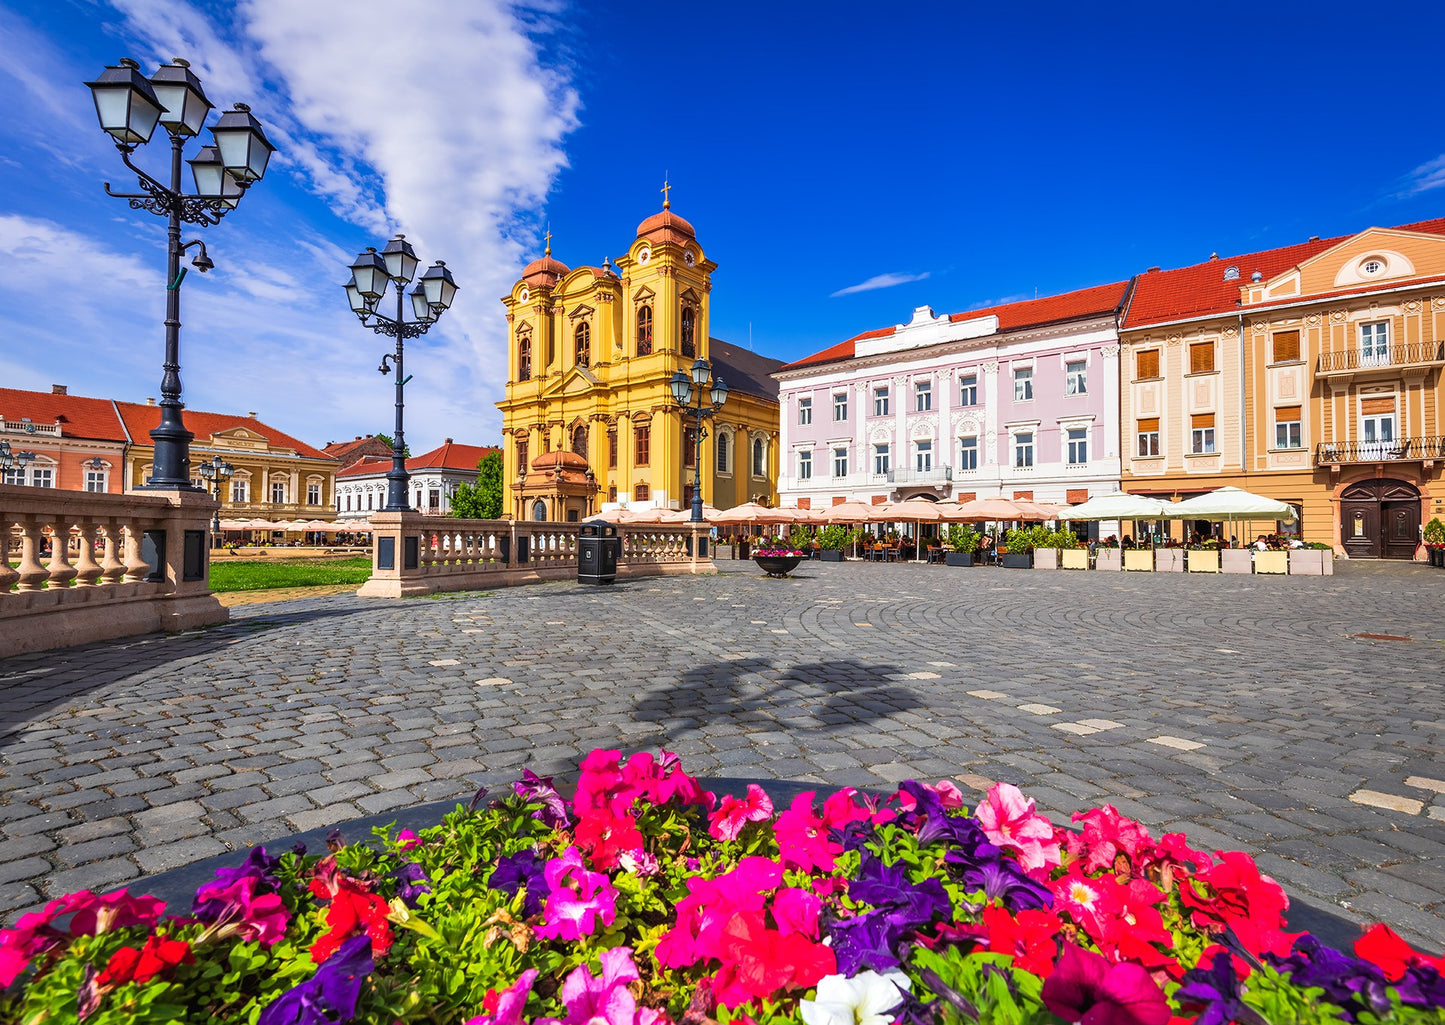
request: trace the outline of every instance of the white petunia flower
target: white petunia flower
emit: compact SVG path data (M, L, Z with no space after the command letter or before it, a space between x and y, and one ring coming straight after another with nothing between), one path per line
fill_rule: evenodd
M889 1025L895 1018L890 1012L902 1002L900 987L907 989L910 981L900 972L890 972L886 977L870 970L849 978L839 975L827 976L818 983L815 1000L802 1000L798 1009L806 1025Z

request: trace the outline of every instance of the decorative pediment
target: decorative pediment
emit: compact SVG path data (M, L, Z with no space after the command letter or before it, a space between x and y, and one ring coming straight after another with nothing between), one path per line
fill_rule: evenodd
M1445 238L1436 235L1391 229L1371 228L1350 237L1267 280L1243 286L1246 302L1253 304L1297 296L1306 296L1368 286L1375 282L1395 282L1415 276L1445 274Z
M581 318L591 317L595 311L593 307L583 304L574 308L568 315L569 319L575 321Z
M270 448L270 442L259 433L242 426L238 426L221 431L215 432L209 437L213 444L224 444L230 448L254 450L264 450Z
M649 301L655 298L655 294L652 289L644 285L638 289L633 295L634 302L639 303Z
M684 303L689 303L701 306L701 300L697 292L691 287L686 287L681 294L681 298Z
M548 399L557 397L582 395L602 385L600 380L585 368L574 366L563 374L553 376L541 393L543 397ZM554 421L560 426L561 421Z

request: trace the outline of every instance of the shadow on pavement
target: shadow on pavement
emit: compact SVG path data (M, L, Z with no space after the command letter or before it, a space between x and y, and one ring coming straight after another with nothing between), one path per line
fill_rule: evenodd
M895 665L869 664L849 659L803 663L779 669L772 661L756 658L702 664L684 671L676 684L662 684L638 695L633 716L640 720L660 723L664 727L656 743L664 748L684 734L722 717L740 725L772 730L820 729L827 731L856 725L871 718L919 708L925 703L911 690L895 681L904 671ZM814 723L799 723L798 719L813 719Z

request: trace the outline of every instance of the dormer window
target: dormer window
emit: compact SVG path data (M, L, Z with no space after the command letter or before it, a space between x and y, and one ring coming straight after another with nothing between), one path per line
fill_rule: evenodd
M1361 273L1367 276L1372 276L1377 275L1384 270L1384 263L1378 259L1371 258L1365 261L1361 266Z

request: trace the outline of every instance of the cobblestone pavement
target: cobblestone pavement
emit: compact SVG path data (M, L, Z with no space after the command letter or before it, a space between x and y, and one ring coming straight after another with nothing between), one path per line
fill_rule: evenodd
M902 565L805 564L792 580L764 579L751 563L722 563L719 576L633 580L605 588L558 584L403 601L319 597L234 609L228 626L0 660L0 911L9 919L49 895L111 885L305 829L457 795L514 778L522 766L564 775L593 746L678 750L693 773L883 787L911 777L1017 781L1056 817L1106 800L1156 830L1185 830L1198 846L1247 849L1294 893L1355 919L1386 919L1419 945L1445 949L1445 572L1415 565L1344 563L1333 578L1054 573Z

